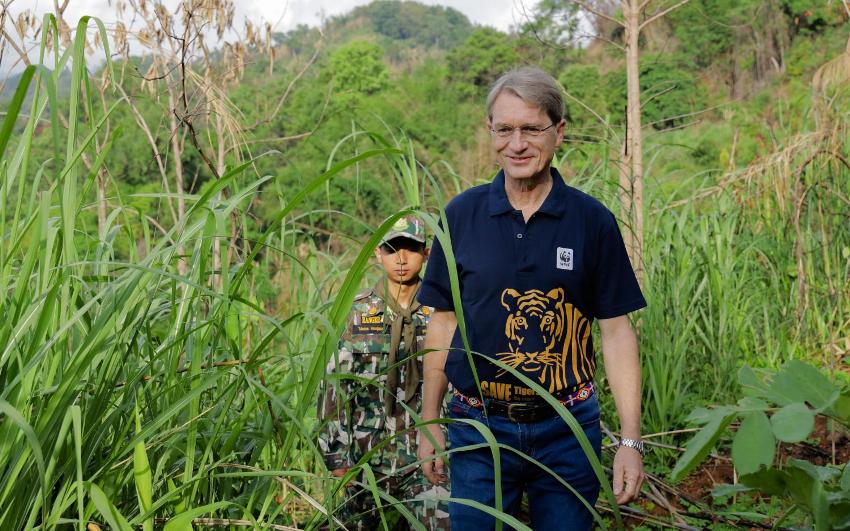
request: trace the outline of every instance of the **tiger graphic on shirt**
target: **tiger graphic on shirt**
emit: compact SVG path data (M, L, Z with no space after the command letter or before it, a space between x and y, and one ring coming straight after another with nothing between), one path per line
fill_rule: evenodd
M591 331L590 321L570 303L566 302L563 288L557 287L545 293L534 288L521 293L509 287L501 293L501 304L508 312L504 330L507 340L508 351L497 355L500 361L532 378L536 377L540 384L552 394L578 383L589 381L596 367L592 352L587 352ZM507 371L501 370L496 377L504 375Z

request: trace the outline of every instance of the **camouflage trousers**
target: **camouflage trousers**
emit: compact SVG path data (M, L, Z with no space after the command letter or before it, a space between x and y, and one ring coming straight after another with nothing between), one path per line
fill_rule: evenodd
M428 531L451 531L447 501L433 499L437 497L445 498L450 495L443 486L433 486L419 469L407 474L384 476L376 473L376 483L380 490L401 502ZM380 513L377 508L373 494L361 477L359 484L349 484L345 490L346 501L337 514L337 518L350 530L367 531L383 529ZM381 503L389 528L393 531L403 531L413 528L401 513L388 507L391 502L381 497Z

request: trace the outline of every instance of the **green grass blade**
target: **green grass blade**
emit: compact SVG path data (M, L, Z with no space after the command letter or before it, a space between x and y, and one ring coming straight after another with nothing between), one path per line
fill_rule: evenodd
M152 473L145 446L145 439L140 439L136 444L134 448L134 475L140 513L145 514L151 509L152 503ZM134 408L134 412L136 428L137 435L142 431L141 422L141 417L137 402ZM142 525L144 531L152 531L154 522L152 517L145 520Z
M112 529L123 531L133 531L133 529L129 524L122 514L118 511L98 485L94 483L89 483L89 490L90 497L95 507L107 522Z
M31 81L36 71L36 67L32 65L28 65L22 73L15 92L6 111L6 115L0 130L0 160L2 158L10 138L16 125L17 119Z

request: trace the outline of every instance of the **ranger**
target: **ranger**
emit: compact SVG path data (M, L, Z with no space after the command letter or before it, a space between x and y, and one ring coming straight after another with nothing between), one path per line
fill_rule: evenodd
M400 501L430 530L449 530L448 514L444 503L428 498L449 496L443 487L430 485L418 469L414 412L419 410L421 402L422 360L416 354L421 350L431 309L418 303L415 298L421 284L420 273L428 254L423 221L409 215L399 220L374 252L386 275L376 287L359 295L355 299L336 353L328 363L326 380L319 403L319 418L327 421L319 436L319 444L327 467L335 477L341 477L368 455L366 463L375 475L380 489ZM346 485L346 501L339 515L349 529L379 529L380 519L373 497L361 472L359 480Z

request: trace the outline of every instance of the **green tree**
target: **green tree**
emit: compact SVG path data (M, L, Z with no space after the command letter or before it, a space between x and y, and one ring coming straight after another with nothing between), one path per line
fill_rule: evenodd
M447 56L447 60L453 81L459 84L460 91L468 96L477 95L499 77L504 72L517 65L520 58L509 36L492 28L480 28L473 32L467 40L459 47L451 51Z
M643 58L640 67L640 85L643 119L644 124L659 130L675 127L684 121L684 115L693 111L695 101L699 98L700 92L694 80L692 73L681 66L679 61L664 55L648 55ZM606 98L613 122L621 124L623 117L622 110L626 107L627 97L625 83L626 73L624 67L611 72L605 76L603 85L606 91Z
M336 98L338 102L352 103L358 101L364 96L376 93L384 89L388 85L389 74L383 59L384 52L381 47L373 43L365 41L354 41L339 48L331 55L328 74L334 81Z
M605 92L599 89L603 81L598 68L595 64L584 64L576 63L567 67L558 79L567 92L566 107L567 119L570 130L574 130L579 134L585 133L600 126L599 120L593 113L605 118L609 111L608 103L605 97Z
M455 9L442 6L428 6L415 2L401 2L393 0L377 0L365 6L359 7L352 11L350 18L364 17L370 21L375 32L396 41L405 41L413 45L450 49L460 45L473 29L467 17Z

